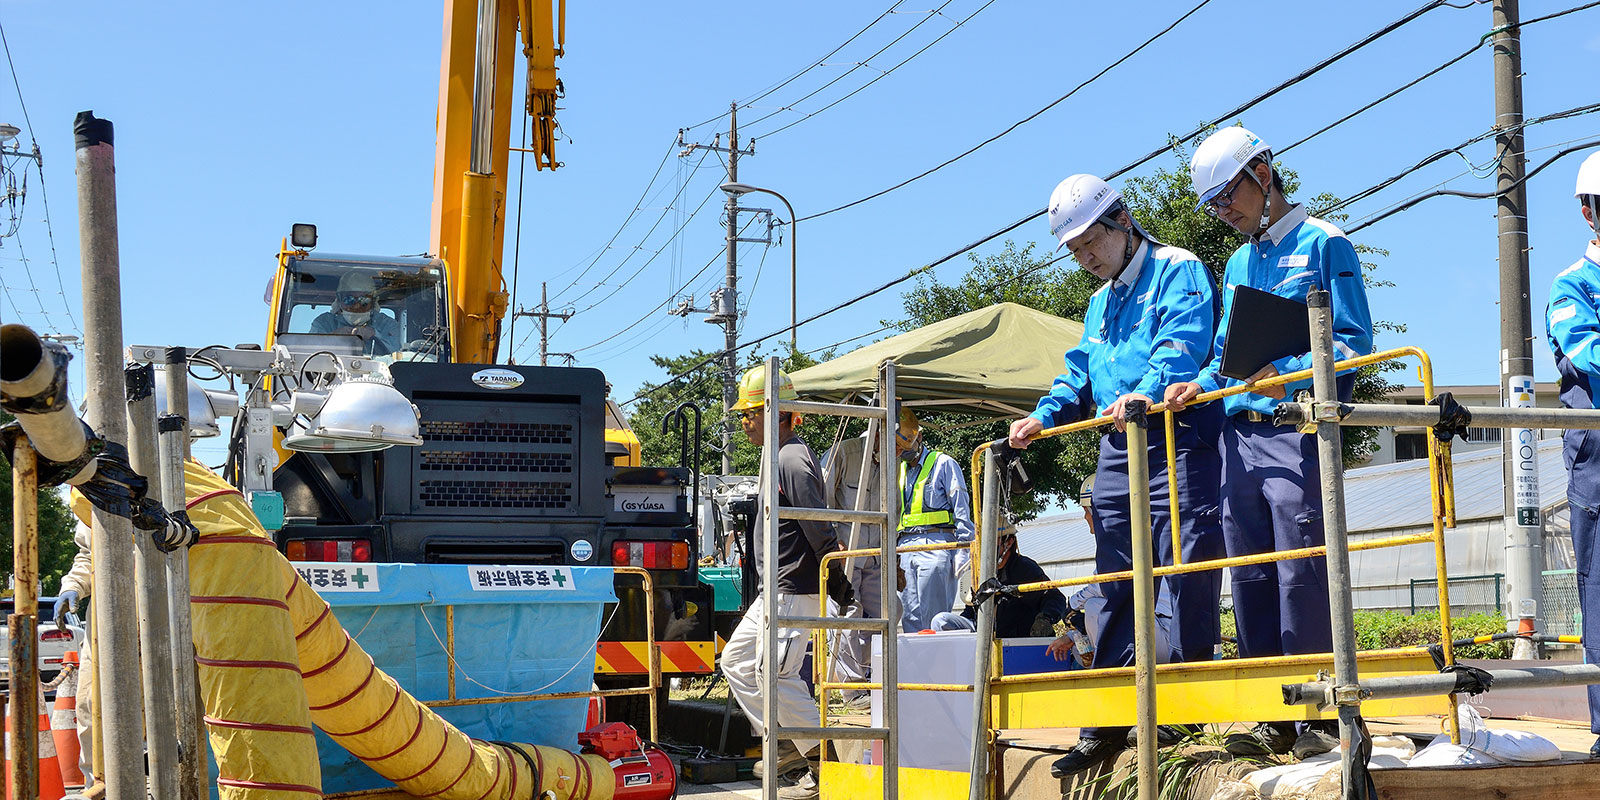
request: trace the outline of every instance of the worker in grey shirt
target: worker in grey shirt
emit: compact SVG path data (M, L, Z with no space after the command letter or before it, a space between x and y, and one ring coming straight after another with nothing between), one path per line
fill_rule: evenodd
M755 536L756 571L759 577L768 568L776 569L778 616L820 617L819 572L821 556L840 548L831 522L780 520L776 558L770 560L764 550L764 536ZM768 625L763 598L758 595L730 636L721 655L721 668L732 694L744 711L753 732L759 734L766 722L762 715L762 653ZM801 675L809 638L805 629L780 628L772 661L777 671L775 707L778 725L786 727L817 727L819 723L817 704ZM795 417L784 411L779 421L778 475L761 475L762 485L776 479L781 506L826 508L821 471L811 449L794 433ZM811 738L791 741L780 740L777 761L778 798L802 800L819 796L814 761L819 741ZM730 410L739 414L743 430L753 445L765 444L765 366L757 366L741 378L738 400ZM790 377L780 372L778 379L780 399L797 398ZM764 519L764 509L758 500L756 520Z

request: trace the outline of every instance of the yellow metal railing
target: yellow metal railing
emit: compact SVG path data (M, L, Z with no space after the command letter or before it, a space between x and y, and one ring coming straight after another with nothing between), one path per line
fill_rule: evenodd
M1427 533L1350 542L1351 552L1433 542L1443 655L1446 665L1455 664L1445 554L1444 529L1455 526L1455 507L1449 442L1438 442L1431 426L1425 430L1432 502L1432 531ZM1175 457L1175 412L1159 402L1149 408L1148 414L1162 413L1165 425L1170 526L1173 543L1173 565L1152 568L1155 577L1327 555L1324 546L1183 563L1181 554L1179 509ZM1418 347L1400 347L1335 363L1338 373L1407 357L1416 357L1425 401L1433 400L1433 376L1430 357ZM1202 393L1185 405L1194 405L1310 379L1313 371L1306 369L1248 384ZM1016 589L1023 592L1132 579L1133 570L1018 585ZM987 442L974 450L971 461L971 478L974 518L981 518L982 476L981 464L984 453L999 442ZM1039 431L1030 440L1050 438L1113 424L1111 417L1097 417ZM1307 663L1332 657L1331 653L1251 659L1261 665ZM1067 673L1056 672L994 679L1001 684L1017 684L1055 680ZM1453 697L1448 714L1449 728L1453 741L1459 741L1459 730ZM970 545L975 563L981 537L995 535L981 529ZM974 585L981 578L974 570Z

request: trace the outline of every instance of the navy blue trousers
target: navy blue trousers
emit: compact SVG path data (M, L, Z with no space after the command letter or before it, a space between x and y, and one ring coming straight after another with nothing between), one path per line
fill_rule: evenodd
M1233 557L1324 545L1324 531L1315 436L1236 415L1227 419L1222 433L1222 528L1228 556ZM1232 596L1241 658L1331 652L1331 626L1325 558L1318 557L1231 568Z
M1600 509L1570 500L1570 526L1575 557L1576 579L1583 624L1582 634L1585 663L1600 664L1600 548L1596 548L1596 534L1600 524ZM1600 686L1590 684L1587 688L1592 732L1600 735ZM1590 481L1598 480L1600 476L1573 472L1570 482L1575 484L1584 476ZM1569 487L1569 497L1585 495Z
M1221 463L1216 444L1222 417L1220 403L1212 403L1178 414L1175 441L1177 487L1180 513L1179 539L1185 563L1220 558L1224 555L1218 493ZM1102 574L1132 569L1132 530L1126 434L1110 433L1101 439L1092 506L1096 540L1096 571ZM1210 660L1220 639L1219 616L1221 578L1219 570L1164 577L1156 589L1170 605L1172 615L1167 625L1170 661ZM1122 667L1134 663L1134 610L1132 581L1100 583L1105 601L1097 613L1098 638L1091 668ZM1148 449L1153 553L1159 565L1172 565L1172 542L1165 435L1161 417L1151 417ZM1126 735L1127 727L1083 728L1081 737L1114 739Z

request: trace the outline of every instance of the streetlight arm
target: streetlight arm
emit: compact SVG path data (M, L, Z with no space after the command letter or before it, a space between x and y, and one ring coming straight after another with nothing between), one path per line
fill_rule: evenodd
M797 217L791 204L782 194L773 190L742 183L729 182L721 185L721 190L735 198L748 193L766 193L778 198L785 206L790 216L791 282L791 350L797 351L797 241Z

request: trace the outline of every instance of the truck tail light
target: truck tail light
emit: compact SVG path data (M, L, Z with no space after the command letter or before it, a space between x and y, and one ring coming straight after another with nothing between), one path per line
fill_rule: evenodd
M372 558L370 540L359 539L355 540L297 540L288 542L286 546L286 557L291 561L352 562L370 562Z
M612 549L612 562L614 566L626 566L668 570L683 570L688 568L689 548L687 543L670 541L632 541L622 540L614 543Z
M49 629L45 630L41 633L41 640L46 642L61 641L69 641L73 639L73 634L69 631L56 630L53 626Z

